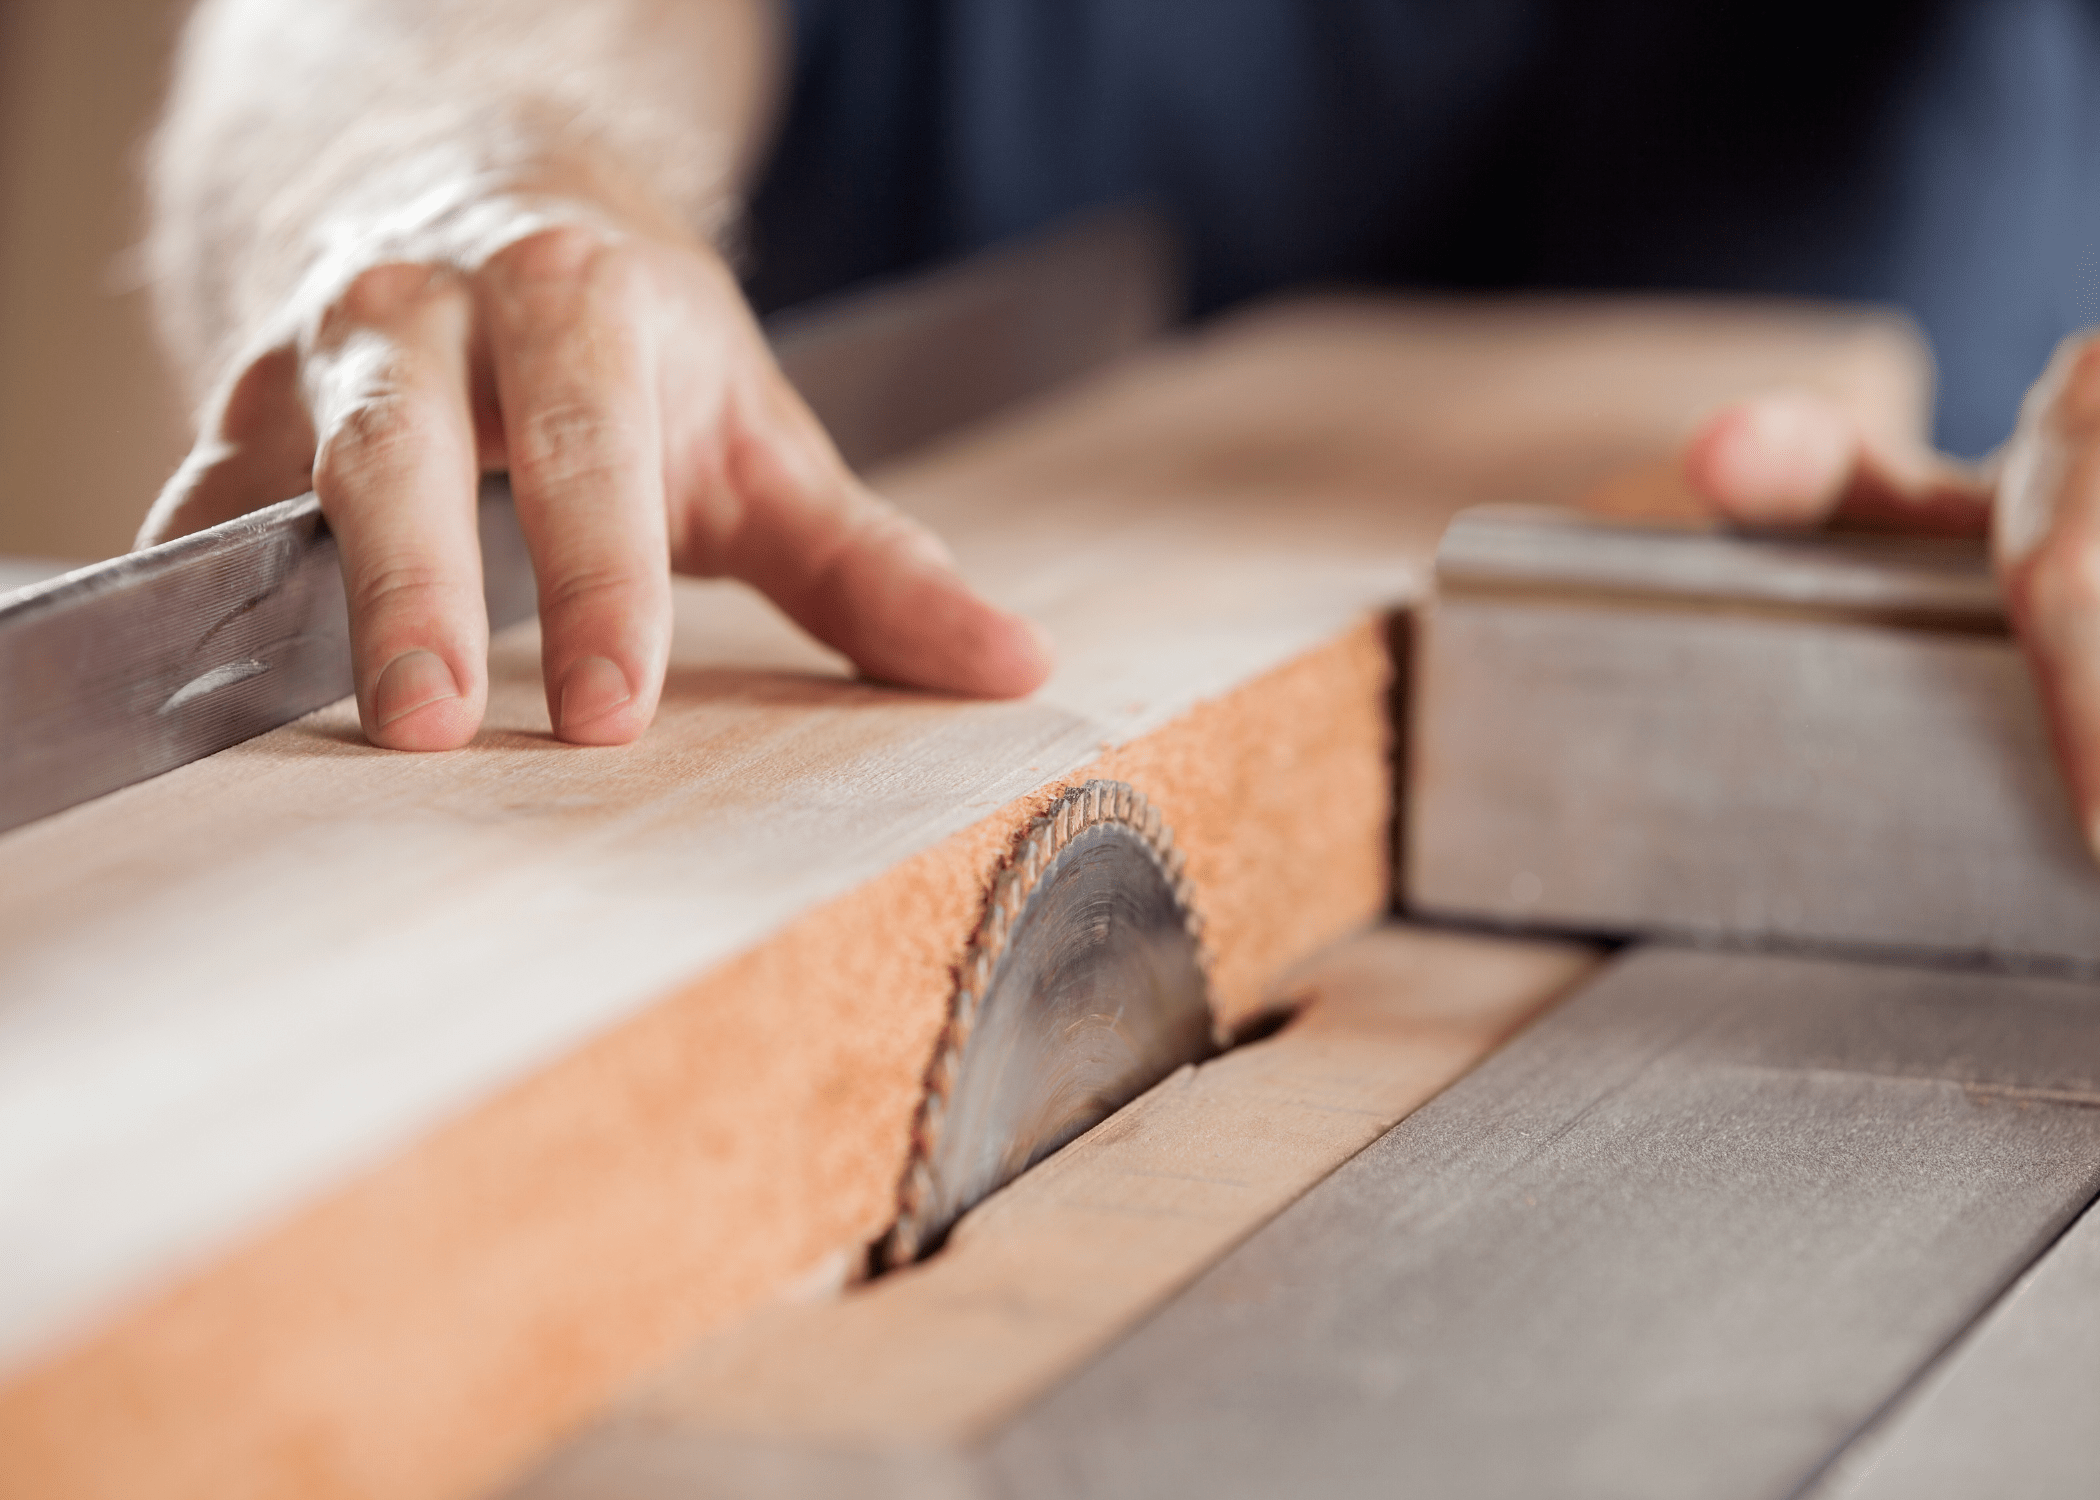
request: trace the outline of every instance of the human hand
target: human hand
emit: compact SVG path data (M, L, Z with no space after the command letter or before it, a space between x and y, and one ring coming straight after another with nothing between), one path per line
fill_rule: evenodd
M1811 526L1834 520L1882 529L1945 535L1989 535L2009 614L2033 670L2059 760L2088 844L2100 858L2100 333L2066 339L2025 400L2012 438L1987 466L1970 466L1924 451L1895 451L1869 440L1839 406L1825 398L1791 392L1736 403L1708 417L1686 448L1683 466L1690 485L1727 517L1756 526Z
M298 296L209 402L198 443L149 513L141 544L177 536L313 488L341 549L360 719L372 743L398 749L454 749L473 737L485 711L487 634L475 524L478 473L507 467L538 584L547 705L557 736L582 745L628 743L649 726L664 682L670 638L669 571L742 578L871 676L944 691L998 697L1030 692L1049 672L1049 644L1040 629L981 600L959 577L943 544L859 483L777 367L729 269L710 248L682 238L518 212L516 236L489 229L497 204L474 225L491 254L376 255Z

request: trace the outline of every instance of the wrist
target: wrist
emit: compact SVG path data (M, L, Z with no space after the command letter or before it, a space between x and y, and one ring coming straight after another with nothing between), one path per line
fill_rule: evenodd
M245 334L219 363L218 385L269 351L300 346L311 339L319 323L361 276L385 266L418 265L471 277L501 252L536 236L560 229L581 230L608 243L637 238L676 245L702 255L724 258L718 245L736 222L740 204L727 192L714 196L698 223L688 223L607 164L575 158L542 160L514 170L477 170L444 161L396 162L384 175L362 181L355 192L338 192L329 210L311 219L300 236L305 250L271 278L279 289L250 309Z

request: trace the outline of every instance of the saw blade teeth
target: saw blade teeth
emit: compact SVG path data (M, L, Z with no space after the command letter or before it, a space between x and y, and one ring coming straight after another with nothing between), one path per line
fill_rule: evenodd
M939 1099L944 1101L951 1095L958 1079L962 1039L958 1038L954 1043L942 1047L930 1071L928 1081L928 1100Z
M884 1267L901 1267L918 1259L930 1233L928 1216L941 1198L933 1169L949 1105L960 1082L967 1048L1001 959L1029 900L1072 841L1090 829L1114 822L1136 834L1169 883L1207 992L1216 956L1204 936L1207 927L1186 874L1187 857L1159 808L1130 783L1099 777L1068 789L1033 821L991 881L978 931L957 966L948 1023L925 1075L926 1092L912 1121L912 1159L898 1187L899 1218L872 1252ZM1219 1048L1230 1041L1213 1021Z
M919 1145L922 1150L929 1152L936 1145L945 1115L947 1090L929 1092L923 1103L918 1129Z

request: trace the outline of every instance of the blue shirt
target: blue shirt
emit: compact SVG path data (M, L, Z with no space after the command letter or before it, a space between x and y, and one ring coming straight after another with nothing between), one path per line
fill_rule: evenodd
M2100 0L1384 0L800 0L789 117L752 205L753 299L767 308L971 250L1108 201L1149 200L1185 235L1196 312L1293 285L1348 283L1435 289L1732 290L1894 302L1919 319L1941 360L1939 440L1970 455L1999 443L2056 339L2100 317Z

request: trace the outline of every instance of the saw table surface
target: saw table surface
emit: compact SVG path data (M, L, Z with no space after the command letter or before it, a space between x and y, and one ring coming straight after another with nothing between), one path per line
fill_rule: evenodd
M1397 1472L1424 1494L1787 1497L1811 1482L2100 1192L2100 986L1766 956L1724 956L1655 948L1632 952L1532 1031L1330 1177L1136 1333L996 1439L986 1459L1003 1495L1388 1495ZM2083 1415L1995 1458L1979 1493L2008 1494L2091 1448L2094 1362L2067 1340L2031 1373L2045 1398L2064 1380L2083 1384ZM1971 1444L2008 1391L1976 1392L1992 1373L1965 1350L1938 1414L1972 1431L1936 1430L1930 1415L1892 1442L1896 1459L1940 1441Z
M1289 964L1383 911L1390 895L1390 611L1421 599L1442 524L1461 506L1504 499L1668 506L1667 456L1701 408L1779 383L1829 389L1890 441L1917 424L1926 377L1907 333L1870 313L1658 303L1462 306L1320 301L1272 309L1170 344L895 467L885 489L948 536L976 582L1049 625L1064 654L1050 687L1021 704L951 703L859 682L736 587L681 583L672 674L658 726L632 751L572 750L548 739L530 629L498 641L488 731L464 753L410 758L364 747L348 705L0 838L0 1492L63 1495L469 1497L562 1465L548 1455L670 1360L842 1272L886 1226L954 969L1005 851L1061 788L1087 776L1127 780L1160 807L1181 844L1215 953L1213 997L1227 1026L1263 1017ZM1010 1354L1010 1401L920 1445L945 1485L1052 1486L1127 1447L1129 1483L1229 1493L1235 1475L1182 1462L1217 1421L1296 1453L1325 1432L1337 1476L1368 1463L1421 1349L1481 1360L1449 1396L1528 1377L1541 1433L1582 1426L1552 1403L1591 1362L1633 1392L1624 1447L1671 1426L1671 1404L1814 1375L1764 1476L1807 1473L1984 1307L2090 1190L2082 995L2041 982L1789 1006L1760 1043L1756 985L1688 978L1667 956L1627 962L1319 1188L1313 1184L1485 1052L1588 962L1578 954L1515 960L1491 942L1408 984L1413 1006L1470 994L1480 1008L1444 1031L1410 1011L1409 1063L1339 1030L1316 1067L1289 1026L1067 1148L1073 1162L1146 1160L1146 1120L1229 1143L1201 1101L1245 1081L1353 1077L1349 1105L1310 1085L1259 1116L1290 1124L1264 1176L1203 1202L1207 1221L1065 1322L1056 1359ZM1822 1267L1868 1295L1853 1362L1785 1350L1770 1317ZM1319 1291L1334 1326L1362 1333L1340 1388L1258 1318ZM2054 1054L1955 1026L1953 1051L1881 1025L1906 1004L1941 1027L1965 1008L2047 1020ZM1665 1278L1681 1320L1650 1319L1638 1349L1584 1342L1620 1281ZM1977 1360L2050 1360L2048 1317L1973 1335ZM1737 1385L1712 1384L1709 1338L1770 1334ZM1622 1035L1624 1016L1675 1007L1712 1023L1659 1030L1646 1057ZM1180 1412L1152 1360L1218 1387L1216 1410ZM1330 1256L1325 1290L1260 1271L1268 1254ZM1417 1259L1381 1260L1380 1216L1413 1214ZM1930 1411L1977 1411L1954 1378L1917 1389ZM1567 1335L1532 1357L1493 1342L1544 1323ZM2045 1264L2007 1313L2079 1284ZM1893 1465L1922 1421L1892 1408L1883 1435ZM1704 1115L1683 1079L1724 1084L1727 1117ZM1590 1062L1620 1084L1608 1100L1570 1096ZM1698 1147L1682 1164L1639 1148L1657 1130ZM1562 1093L1510 1083L1563 1062ZM1456 1299L1439 1276L1495 1270ZM1427 1444L1473 1432L1457 1406ZM1662 1235L1645 1261L1613 1234ZM1089 1191L1068 1169L1021 1179ZM1419 1326L1386 1316L1419 1290ZM1486 999L1463 974L1510 977ZM1543 1207L1493 1197L1522 1181Z
M830 1300L781 1309L705 1341L511 1496L513 1500L652 1500L723 1496L1515 1496L2074 1495L2100 1482L2094 1311L2100 1283L2100 985L1907 965L1640 946L1604 964L1574 948L1396 926L1344 944L1308 966L1309 1009L1280 1033L1160 1090L963 1220L956 1254ZM1458 1067L1544 1003L1546 1014L1412 1114L1437 1031L1477 1039ZM1322 1107L1376 1121L1377 1080L1396 1092L1360 1152L1311 1153L1306 1122ZM1296 1201L1259 1213L1235 1207L1249 1191Z

